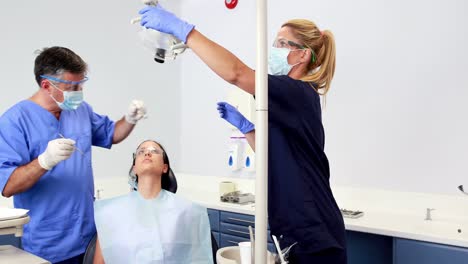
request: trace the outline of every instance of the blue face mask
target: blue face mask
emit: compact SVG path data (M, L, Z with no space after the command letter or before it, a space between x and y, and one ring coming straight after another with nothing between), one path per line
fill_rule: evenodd
M63 98L64 98L63 102L58 102L55 98L51 96L51 97L57 104L62 110L76 110L80 105L83 101L83 91L63 91L58 88L54 85L52 84L53 87L63 93Z
M290 50L286 48L283 48L271 47L269 56L268 61L268 65L270 74L275 75L287 75L290 71L293 66L297 65L298 64L290 65L289 66L288 62L287 58L289 54Z

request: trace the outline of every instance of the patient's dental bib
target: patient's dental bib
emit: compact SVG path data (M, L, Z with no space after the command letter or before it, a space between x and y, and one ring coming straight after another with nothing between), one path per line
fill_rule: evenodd
M210 228L206 209L176 196L176 195L165 190L162 190L156 198L146 200L136 191L123 196L105 200L99 200L95 202L95 219L99 242L106 263L136 263L141 264L145 263L160 264L175 263L179 264L186 263L213 263L212 256Z

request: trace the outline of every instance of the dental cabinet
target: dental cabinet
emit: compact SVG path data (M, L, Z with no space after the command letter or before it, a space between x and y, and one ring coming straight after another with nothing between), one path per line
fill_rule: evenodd
M348 255L348 264L414 264L466 264L468 257L468 248L440 244L415 240L359 232L353 231L347 231Z
M468 200L465 196L416 193L334 186L333 191L338 204L343 208L364 211L364 216L356 219L345 218L349 264L411 264L415 263L434 264L468 264L468 211L459 208L467 208ZM224 181L235 181L238 190L245 192L254 193L254 181L250 179L195 175L176 172L179 187L178 194L208 208L208 215L212 232L220 248L235 245L239 242L249 240L248 226L254 227L255 213L255 207L251 204L242 205L220 202L219 184ZM117 179L102 179L95 182L95 190L100 190L100 197L104 199L113 197L127 193L129 188L125 177ZM0 236L0 245L13 245L20 248L20 239L11 235ZM275 252L271 238L268 236L268 248L271 252ZM427 208L435 208L431 213L431 220L425 220L427 215ZM8 200L5 206L12 206L12 200Z
M21 249L21 237L23 234L23 226L29 222L30 218L27 214L27 210L16 209L2 208L2 216L0 220L0 263L19 264L27 263L32 264L50 264L50 262Z
M440 244L388 236L347 230L348 258L348 264L413 264L417 263L432 264L466 264L468 259L468 248ZM248 225L254 226L254 221L255 217L252 215L208 208L208 215L212 232L216 239L220 248L224 247L237 245L238 242L249 240L249 236ZM0 245L14 245L16 246L20 244L20 238L14 237L10 235L0 236ZM268 248L271 252L275 252L274 246L269 236L268 238Z
M211 229L218 243L219 248L231 246L237 246L239 242L248 241L250 240L249 230L248 227L252 225L253 231L255 226L255 217L252 215L248 215L213 209L208 209L208 213L210 222ZM268 250L275 253L275 248L272 239L268 230L267 246Z
M468 263L468 248L457 247L426 242L395 238L393 246L394 256L394 264L412 264L416 263L433 264L464 264Z
M348 264L413 264L417 263L432 264L466 264L468 259L468 248L459 247L439 244L382 235L346 230L348 249ZM220 248L230 246L234 246L240 242L249 240L249 236L248 225L254 226L255 217L251 215L219 210L209 208L208 212L211 228ZM268 248L271 252L275 252L274 246L270 237L268 237Z
M345 218L348 259L348 264L407 264L411 263L438 264L455 264L468 263L468 237L467 214L458 208L466 208L467 201L465 197L415 193L344 187L333 189L338 204L344 208L364 211L364 216L356 219ZM186 180L186 184L190 189L181 188L180 193L190 199L207 207L211 225L218 242L219 247L231 246L240 241L245 241L249 239L247 227L255 222L254 212L255 208L251 205L236 205L219 201L219 197L215 191L220 182L234 179L230 178L219 178L207 176L199 177L191 175L183 176L181 181ZM242 191L253 192L253 183L248 183L241 179L235 179L236 183ZM426 220L426 207L437 208L432 213L430 221ZM268 248L274 253L270 238L268 238ZM198 184L201 177L204 184Z

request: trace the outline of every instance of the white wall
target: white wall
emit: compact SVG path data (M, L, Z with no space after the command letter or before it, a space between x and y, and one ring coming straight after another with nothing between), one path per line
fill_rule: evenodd
M89 75L90 79L84 89L85 100L91 104L96 112L109 115L112 120L120 119L126 111L131 99L143 99L147 104L149 118L139 123L129 138L109 151L104 149L93 148L93 164L96 178L115 177L126 177L131 163L131 154L138 143L144 139L151 138L161 141L168 150L172 162L176 165L178 161L180 125L180 66L178 62L163 65L155 63L152 58L152 54L143 48L137 34L139 26L128 23L143 6L139 0L118 1L102 0L98 1L86 0L77 1L49 0L23 2L3 1L0 5L1 58L0 71L3 92L0 98L0 114L18 101L29 97L39 88L34 80L33 69L36 49L58 45L70 48L80 55L88 64L90 69Z
M456 194L456 185L468 182L468 123L466 117L468 110L468 80L465 73L468 68L468 19L465 14L468 9L468 4L463 0L397 1L374 0L338 1L313 1L291 0L289 1L269 1L269 35L271 43L281 23L291 18L307 18L317 22L320 29L330 29L336 35L337 51L337 66L336 73L323 115L326 132L326 151L330 161L333 184L383 188L411 191ZM184 147L180 165L184 171L214 175L231 175L225 166L226 156L226 143L229 133L223 121L217 117L215 102L224 98L228 89L235 89L220 79L192 55L184 57L182 68L182 142ZM229 49L253 68L255 63L255 1L240 1L236 9L227 10L222 0L183 1L182 9L183 17L196 25L201 32Z
M228 143L231 132L225 120L219 118L216 102L226 100L229 89L239 89L223 80L216 75L192 52L188 52L183 58L182 69L181 94L182 118L181 143L183 147L181 154L180 169L185 172L218 176L238 176L243 174L231 172L228 168ZM255 1L242 1L235 10L229 10L225 7L224 1L199 0L195 1L183 1L181 17L194 24L199 31L230 50L251 67L255 67Z
M468 170L465 165L468 158L468 126L466 120L468 92L468 81L465 72L468 67L468 19L464 14L468 4L463 0L397 1L372 0L340 1L308 1L290 0L286 1L269 1L269 35L271 43L280 24L290 18L303 17L317 22L320 28L332 30L336 36L338 54L336 74L324 113L324 121L326 132L326 151L330 160L333 184L440 193L455 193L455 185L468 182ZM127 141L114 147L112 151L94 149L95 177L125 177L130 163L130 155L137 143L146 138L160 139L169 152L175 169L189 173L225 176L233 175L225 166L229 129L216 113L216 102L225 99L228 89L236 89L216 76L190 50L175 62L160 65L153 62L151 56L140 44L137 34L138 26L128 24L142 6L140 0L116 1L74 1L44 0L23 2L5 1L0 5L1 58L0 71L3 92L0 98L0 113L4 111L19 100L29 97L37 88L33 76L34 49L55 45L67 46L82 56L90 65L90 80L86 87L85 96L98 113L106 113L115 120L123 115L131 98L143 98L148 105L150 118L141 123ZM221 0L166 1L165 6L197 26L200 31L229 49L251 67L255 68L255 1L240 1L236 10L227 10Z
M325 116L325 120L328 134L327 149L337 184L364 185L401 190L454 194L458 194L456 187L462 183L468 184L468 124L467 120L468 106L465 102L468 97L468 80L464 77L468 64L468 35L466 11L468 7L467 2L458 0L400 1L353 1L353 5L348 4L339 9L348 10L349 14L342 12L340 18L335 17L333 21L341 21L344 25L330 24L331 29L336 25L339 51L337 77Z

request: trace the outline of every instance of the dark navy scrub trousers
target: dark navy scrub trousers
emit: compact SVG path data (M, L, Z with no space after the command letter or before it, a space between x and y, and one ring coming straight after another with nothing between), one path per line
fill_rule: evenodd
M282 248L298 242L292 249L289 258L290 263L339 264L346 264L346 247L344 222L340 211L332 194L329 182L330 174L328 160L324 152L324 131L321 118L321 111L320 98L318 94L309 83L293 79L287 76L275 76L269 75L269 118L268 211L271 233L278 237Z

